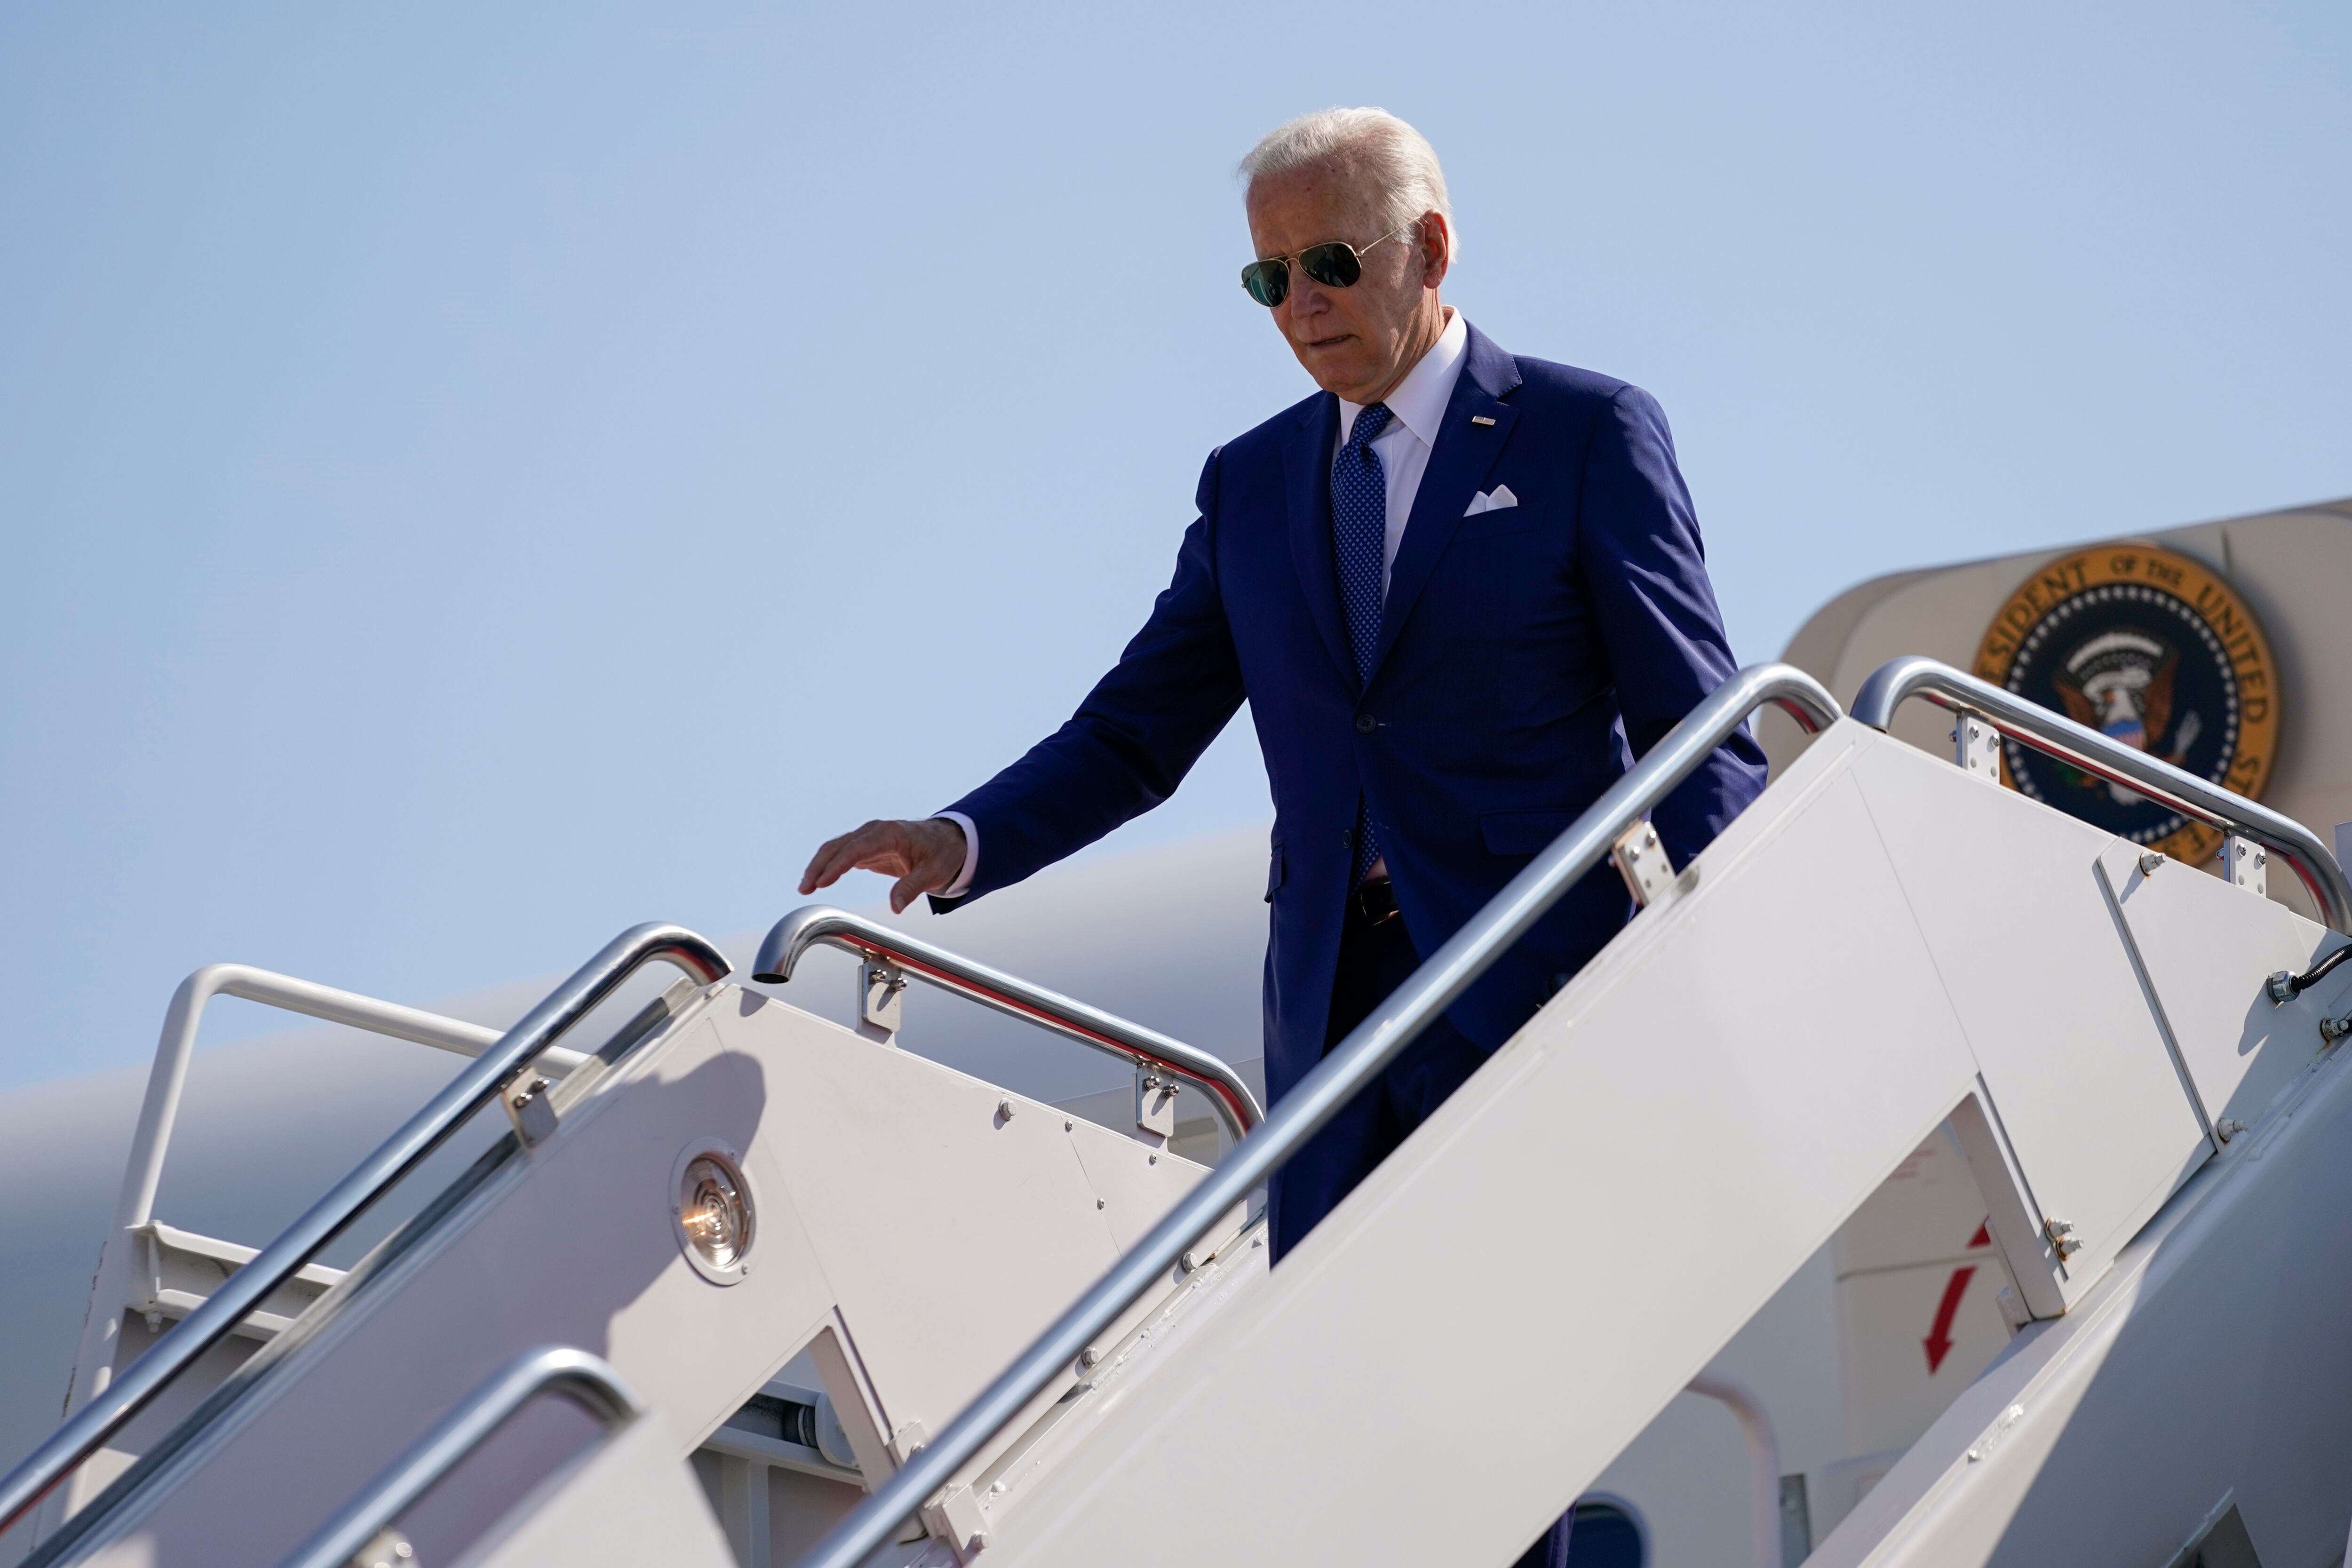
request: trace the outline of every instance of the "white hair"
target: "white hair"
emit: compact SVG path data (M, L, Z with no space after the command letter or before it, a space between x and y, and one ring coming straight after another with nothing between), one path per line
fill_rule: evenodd
M1375 220L1387 231L1401 227L1433 210L1444 216L1451 232L1454 219L1444 174L1433 147L1412 125L1381 108L1329 108L1293 119L1266 134L1242 161L1237 171L1246 187L1260 178L1310 167L1330 167L1361 184Z

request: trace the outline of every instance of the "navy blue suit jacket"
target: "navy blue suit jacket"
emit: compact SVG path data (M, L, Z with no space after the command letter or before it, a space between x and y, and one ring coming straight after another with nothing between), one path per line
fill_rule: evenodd
M1706 572L1699 532L1662 409L1638 387L1578 368L1508 355L1475 329L1392 567L1371 678L1360 684L1349 648L1335 571L1328 479L1339 416L1337 398L1321 392L1210 454L1171 583L1125 653L1060 730L953 807L973 818L982 852L969 899L1020 880L1163 801L1244 700L1250 703L1276 808L1266 892L1273 911L1264 981L1268 1091L1277 1098L1316 1064L1323 1051L1360 795L1368 805L1413 946L1430 954L1735 668ZM1456 1028L1484 1048L1495 1049L1625 922L1632 910L1621 879L1606 864L1588 877L1449 1011ZM1695 856L1762 788L1762 753L1744 731L1715 752L1654 816L1676 866ZM1507 484L1518 504L1465 517L1475 493Z

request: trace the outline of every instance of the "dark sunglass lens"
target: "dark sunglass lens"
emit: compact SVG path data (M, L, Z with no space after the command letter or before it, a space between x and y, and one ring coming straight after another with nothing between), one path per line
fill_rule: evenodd
M1263 306L1273 308L1282 303L1287 293L1288 268L1284 260L1254 261L1242 268L1242 282L1251 297Z
M1314 280L1328 287L1348 288L1358 282L1361 275L1360 262L1351 247L1343 243L1332 242L1312 247L1299 257L1300 268Z

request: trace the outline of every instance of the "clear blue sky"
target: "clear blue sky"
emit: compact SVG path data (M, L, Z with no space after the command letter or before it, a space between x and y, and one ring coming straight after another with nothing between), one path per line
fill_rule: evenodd
M1309 389L1233 275L1247 250L1231 166L1272 122L1329 102L1381 103L1420 124L1447 161L1465 245L1449 296L1505 345L1640 381L1672 415L1738 653L1767 658L1829 593L1880 570L2352 493L2352 6L2312 4L1026 7L747 6L10 6L0 12L0 1087L143 1058L177 977L229 958L412 1000L572 964L627 922L670 917L720 933L767 922L816 840L868 815L924 812L961 793L1058 721L1125 640L1166 576L1204 452ZM1254 743L1238 725L1171 806L1120 836L1139 844L1266 816Z

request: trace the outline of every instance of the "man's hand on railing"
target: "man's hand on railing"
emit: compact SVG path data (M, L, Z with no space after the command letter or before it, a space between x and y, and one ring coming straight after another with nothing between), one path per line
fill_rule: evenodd
M804 896L829 886L851 869L873 870L897 879L889 894L892 912L900 912L922 894L940 891L951 886L961 874L967 853L964 830L951 819L933 818L923 820L875 820L824 844L813 858L801 880L798 892Z

